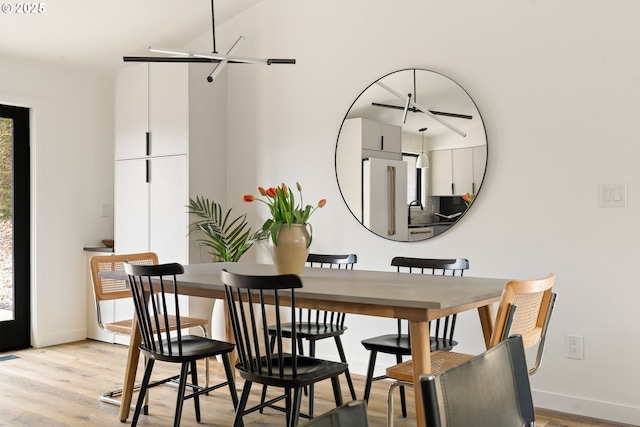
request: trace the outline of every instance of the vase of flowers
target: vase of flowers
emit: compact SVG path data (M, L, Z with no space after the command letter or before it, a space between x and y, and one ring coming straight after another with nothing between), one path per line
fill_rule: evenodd
M300 197L298 201L292 190L283 183L279 186L267 188L259 187L258 191L263 198L259 198L252 195L244 195L244 202L260 201L269 207L271 217L266 220L262 227L261 238L268 238L274 263L278 274L302 274L312 239L312 228L308 221L311 216L318 208L322 208L326 203L325 199L320 200L316 206L305 205L303 201L301 184L295 183Z
M471 205L473 202L476 196L468 192L466 194L461 196L467 208L468 209Z

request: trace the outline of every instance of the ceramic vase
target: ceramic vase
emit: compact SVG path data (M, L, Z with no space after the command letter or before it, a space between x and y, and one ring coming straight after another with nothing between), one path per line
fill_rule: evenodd
M308 247L310 243L311 237L310 230L307 224L283 224L278 228L277 245L274 244L272 239L269 239L272 256L272 258L278 274L293 274L302 275L309 251Z

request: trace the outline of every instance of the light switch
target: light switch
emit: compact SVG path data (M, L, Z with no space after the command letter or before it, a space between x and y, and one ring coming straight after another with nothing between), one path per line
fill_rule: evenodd
M600 184L599 189L599 207L626 207L627 203L627 187L626 183L614 183L612 184Z

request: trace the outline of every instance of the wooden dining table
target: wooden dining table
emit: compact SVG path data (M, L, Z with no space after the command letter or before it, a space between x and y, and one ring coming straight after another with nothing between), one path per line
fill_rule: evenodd
M417 426L424 426L423 408L418 385L420 375L431 372L430 352L429 322L448 315L474 309L478 311L485 342L488 343L493 327L493 304L499 300L507 280L464 276L423 275L384 271L326 269L306 267L302 275L303 288L296 290L296 306L365 315L409 320L412 339L412 355L414 371L415 399ZM251 275L276 275L274 265L242 263L211 263L184 265L185 273L177 277L179 294L224 300L224 286L220 278L220 270L224 268L235 273ZM136 326L131 336L119 415L123 423L128 417L131 403L140 351L141 336ZM101 277L123 278L123 272L102 272ZM226 327L226 340L233 342L232 330Z

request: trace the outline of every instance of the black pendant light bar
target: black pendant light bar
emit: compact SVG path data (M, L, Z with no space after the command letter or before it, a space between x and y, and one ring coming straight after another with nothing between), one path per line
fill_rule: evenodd
M170 54L176 56L123 56L123 62L144 62L189 63L193 62L198 63L211 63L218 64L207 80L211 82L215 78L214 74L218 70L228 63L259 64L269 65L278 64L296 64L296 59L268 58L255 58L218 54L216 48L214 1L211 0L211 12L213 49L212 53L194 52L176 49L170 49L149 47L150 52ZM229 51L230 54L238 42ZM244 37L240 37L239 41Z
M444 112L433 110L427 110L435 115L451 117L471 120L474 116L455 113ZM372 106L404 110L404 106L385 104L372 102L371 104ZM422 111L414 107L409 107L407 111L414 112L420 112Z

